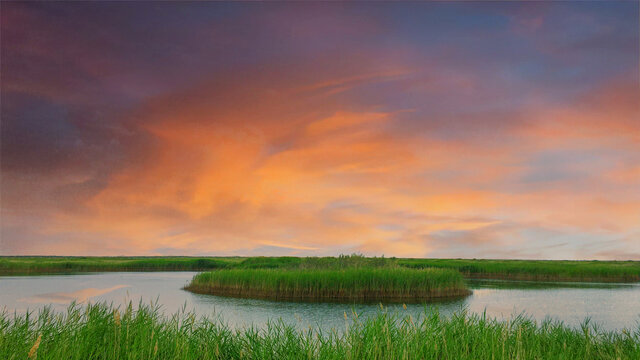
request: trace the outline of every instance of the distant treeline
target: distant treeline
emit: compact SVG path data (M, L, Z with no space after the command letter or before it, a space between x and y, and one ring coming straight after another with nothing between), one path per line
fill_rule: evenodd
M636 282L640 280L640 261L561 261L539 260L496 260L474 259L421 259L370 257L358 255L342 255L337 257L0 257L0 275L21 275L120 271L202 271L220 269L333 269L363 267L445 268L459 270L466 278L481 278L550 281Z

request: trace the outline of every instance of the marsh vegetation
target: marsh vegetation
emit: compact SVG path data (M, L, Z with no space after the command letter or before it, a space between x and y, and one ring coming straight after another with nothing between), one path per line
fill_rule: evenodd
M398 259L398 265L413 268L442 268L455 269L461 272L465 277L483 279L497 279L543 281L568 281L591 282L640 282L640 261L594 261L510 260L468 259Z
M0 275L25 275L98 272L120 272L127 271L131 272L146 271L202 271L233 266L243 259L231 257L226 258L210 257L73 257L41 256L12 256L10 257L0 257Z
M221 270L197 274L185 289L193 292L223 296L257 298L277 300L348 302L422 302L435 299L461 297L471 293L459 271L446 269L410 269L395 267L380 267L376 268L360 267L319 269L243 269Z
M155 257L0 257L0 275L25 275L59 273L101 272L114 271L203 271L221 269L322 269L399 267L416 269L429 268L442 268L458 270L466 278L544 281L615 282L640 282L640 261L562 261L540 260L495 260L473 259L412 259L373 257L366 257L358 255L343 255L338 257Z
M83 307L71 305L66 313L57 314L45 309L39 313L13 317L5 313L0 316L0 359L130 359L166 359L185 360L206 359L553 359L640 359L640 328L614 332L602 331L586 322L579 328L570 328L558 322L547 321L538 323L522 315L508 322L496 321L477 314L458 313L451 316L442 316L436 311L427 311L418 319L381 309L377 316L361 320L356 313L345 313L344 328L328 332L315 329L300 330L279 321L272 322L265 329L249 328L232 329L220 319L200 318L189 312L180 312L171 316L164 316L158 307L142 305L136 310L131 307L119 308L102 304Z

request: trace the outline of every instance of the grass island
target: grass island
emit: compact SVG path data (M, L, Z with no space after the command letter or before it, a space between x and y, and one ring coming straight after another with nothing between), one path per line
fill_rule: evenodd
M221 270L206 272L196 275L184 289L197 293L225 296L295 301L350 302L420 302L437 299L462 297L471 294L462 276L458 271L447 269L423 269L389 268L375 268L319 269L315 270L305 269L286 270L278 269L243 269Z

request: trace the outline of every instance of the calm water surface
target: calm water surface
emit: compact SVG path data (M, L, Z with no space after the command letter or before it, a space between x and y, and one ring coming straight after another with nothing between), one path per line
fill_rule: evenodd
M333 328L341 329L345 327L344 313L351 314L353 310L362 316L375 315L379 310L379 305L274 302L261 300L239 299L193 294L180 289L196 274L192 272L173 272L129 273L124 272L75 275L63 275L0 277L0 308L10 313L23 313L28 310L36 310L48 305L61 312L73 301L85 303L105 302L120 305L130 302L157 302L168 315L184 308L202 315L220 317L232 327L265 326L267 322L279 319L302 328L320 327L326 330ZM640 325L640 284L561 283L519 282L483 280L470 282L474 294L464 299L436 304L442 314L447 314L465 308L472 312L481 313L485 310L488 316L504 319L523 313L539 321L549 318L562 321L571 326L578 326L588 317L603 328L609 330L638 329ZM425 309L425 305L407 305L407 310L402 309L402 305L389 305L388 310L417 318Z

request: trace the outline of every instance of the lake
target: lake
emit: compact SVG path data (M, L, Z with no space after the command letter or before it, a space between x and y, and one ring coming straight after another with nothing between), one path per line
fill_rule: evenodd
M154 302L161 306L165 314L169 315L183 309L202 315L219 317L231 326L237 328L252 326L263 327L269 322L278 319L301 328L343 329L345 325L344 313L351 317L354 311L362 318L377 313L381 308L375 304L342 304L278 302L261 300L228 298L208 295L193 294L181 289L196 273L192 272L118 272L69 275L55 275L0 277L0 308L9 313L23 314L28 310L36 310L48 305L57 311L64 311L71 302L104 302L122 305L132 301L136 304L140 301L147 303ZM561 321L570 326L579 326L587 317L606 330L637 329L640 324L640 284L522 282L491 280L469 280L473 294L467 298L427 305L436 306L444 316L463 309L476 313L486 312L487 316L504 320L523 313L539 321L549 318ZM407 310L403 309L402 304L384 306L389 311L418 318L425 311L425 305L407 304Z

